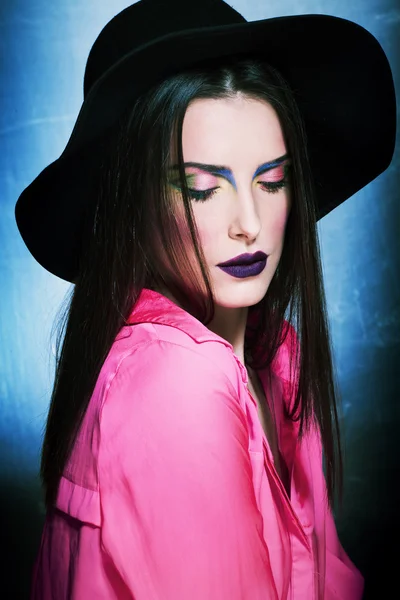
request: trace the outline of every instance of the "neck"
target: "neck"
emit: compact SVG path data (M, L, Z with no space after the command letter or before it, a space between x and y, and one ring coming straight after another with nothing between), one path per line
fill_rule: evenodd
M213 320L206 327L227 341L232 345L235 354L245 367L244 350L244 342L248 313L248 307L223 307L215 304L215 312ZM166 287L161 287L157 290L181 308L181 305Z
M232 308L215 305L215 314L213 320L206 326L212 331L227 341L232 345L234 353L239 359L243 365L245 365L244 354L244 342L248 311L248 307Z

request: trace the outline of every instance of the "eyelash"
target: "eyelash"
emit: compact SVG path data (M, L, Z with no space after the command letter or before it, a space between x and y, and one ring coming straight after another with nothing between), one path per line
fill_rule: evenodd
M194 190L189 188L189 197L195 201L200 202L204 202L211 198L216 192L220 188L216 187L208 190ZM259 182L264 187L264 191L271 193L276 193L285 186L287 182L284 178L283 180L275 182Z

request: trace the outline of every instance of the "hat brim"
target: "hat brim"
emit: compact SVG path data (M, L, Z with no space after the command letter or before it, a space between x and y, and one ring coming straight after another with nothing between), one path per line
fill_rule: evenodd
M86 209L84 197L97 153L88 151L101 139L133 100L158 82L198 62L240 54L259 57L278 69L290 85L305 122L310 163L315 183L320 219L374 179L389 166L394 152L396 129L396 103L392 73L383 49L373 35L359 25L345 19L326 15L296 15L201 29L171 34L139 48L128 54L101 77L91 89L83 103L69 141L61 157L44 169L39 175L21 194L16 205L16 219L19 230L28 248L37 261L50 272L70 282L75 280L78 267L83 218Z

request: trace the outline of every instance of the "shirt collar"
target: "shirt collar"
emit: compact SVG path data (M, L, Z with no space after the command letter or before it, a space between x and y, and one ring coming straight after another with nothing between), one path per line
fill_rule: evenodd
M234 352L233 346L226 340L209 329L196 318L162 294L148 288L143 288L133 309L128 319L128 324L147 323L158 323L175 327L185 332L197 342L214 341L218 342L230 349L239 364L246 383L247 383L247 372L239 359ZM292 351L290 340L295 341L296 337L293 327L286 322L289 329L289 333L284 344L279 349L273 361L271 366L276 375L285 381L287 386L292 386L289 370L289 355ZM253 316L249 310L247 326L254 324ZM261 377L262 369L259 373Z
M233 351L233 346L226 340L209 329L193 316L162 294L153 290L147 288L143 288L140 294L133 310L128 319L128 324L146 323L157 323L167 325L178 328L188 334L197 342L214 341L221 343Z

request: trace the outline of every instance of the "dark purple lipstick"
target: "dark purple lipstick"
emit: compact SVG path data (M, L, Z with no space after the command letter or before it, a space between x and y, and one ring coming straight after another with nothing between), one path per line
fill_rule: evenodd
M244 278L260 274L265 268L267 260L267 256L263 251L258 251L253 254L246 253L237 256L225 262L218 264L217 266L230 275L239 278Z
M217 266L221 267L241 265L248 265L258 261L266 260L267 256L264 252L258 251L252 254L246 253L237 256L225 262L217 264Z

